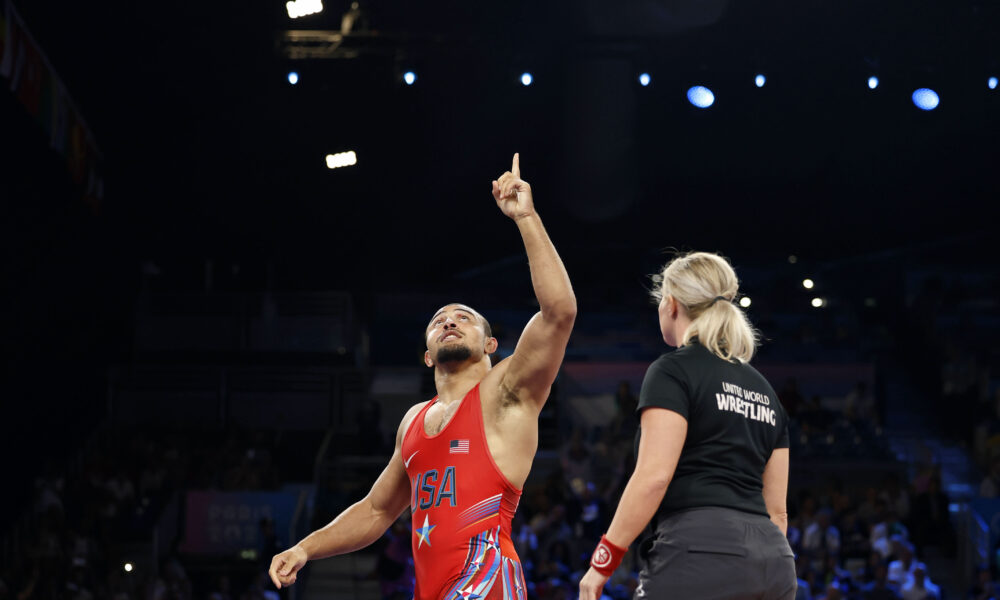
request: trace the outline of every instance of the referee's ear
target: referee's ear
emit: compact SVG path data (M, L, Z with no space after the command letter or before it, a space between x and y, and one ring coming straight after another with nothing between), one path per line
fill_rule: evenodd
M678 315L678 303L676 299L670 293L666 297L666 307L667 313L671 319L676 319Z

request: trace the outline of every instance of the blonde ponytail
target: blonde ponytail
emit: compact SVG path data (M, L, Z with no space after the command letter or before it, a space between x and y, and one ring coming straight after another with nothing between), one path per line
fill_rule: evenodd
M754 354L758 341L758 334L743 311L733 303L738 291L739 282L733 269L726 259L713 253L693 252L673 259L665 266L658 278L663 283L652 294L658 299L669 294L686 309L691 322L680 342L681 346L688 345L695 336L699 343L721 358L748 362Z

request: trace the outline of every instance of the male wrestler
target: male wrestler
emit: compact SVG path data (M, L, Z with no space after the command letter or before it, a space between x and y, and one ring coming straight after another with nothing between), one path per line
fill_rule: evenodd
M291 585L306 561L354 551L375 542L409 505L412 513L412 545L416 574L415 600L469 598L522 600L526 594L521 566L510 539L511 521L537 447L537 419L561 363L576 314L576 300L565 268L534 209L530 186L520 178L519 156L515 153L511 170L492 182L492 193L501 211L516 222L526 248L533 287L541 310L528 322L512 355L491 368L490 355L498 347L486 320L471 307L452 303L435 312L426 329L425 365L435 368L436 398L411 407L397 430L394 454L366 497L341 513L333 521L273 558L269 573L276 586Z

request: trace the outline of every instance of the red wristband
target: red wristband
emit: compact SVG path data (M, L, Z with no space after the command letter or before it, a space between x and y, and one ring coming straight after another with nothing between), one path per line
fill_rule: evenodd
M601 540L594 552L591 559L590 564L597 572L605 576L610 576L617 568L620 564L627 550L628 549L619 547L607 540L606 536L602 536Z

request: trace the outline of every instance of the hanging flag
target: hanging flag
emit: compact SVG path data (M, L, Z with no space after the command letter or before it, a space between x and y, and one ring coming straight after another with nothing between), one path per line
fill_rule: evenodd
M9 37L8 27L9 19L7 13L7 8L8 4L6 1L0 9L0 76L7 78L9 75L8 67L6 65L7 58L10 53L7 47Z
M0 14L0 74L8 80L10 90L41 127L52 148L65 158L71 178L80 189L85 202L97 211L103 199L103 158L89 129L52 65L27 28L22 18L9 0L1 0L3 4Z

